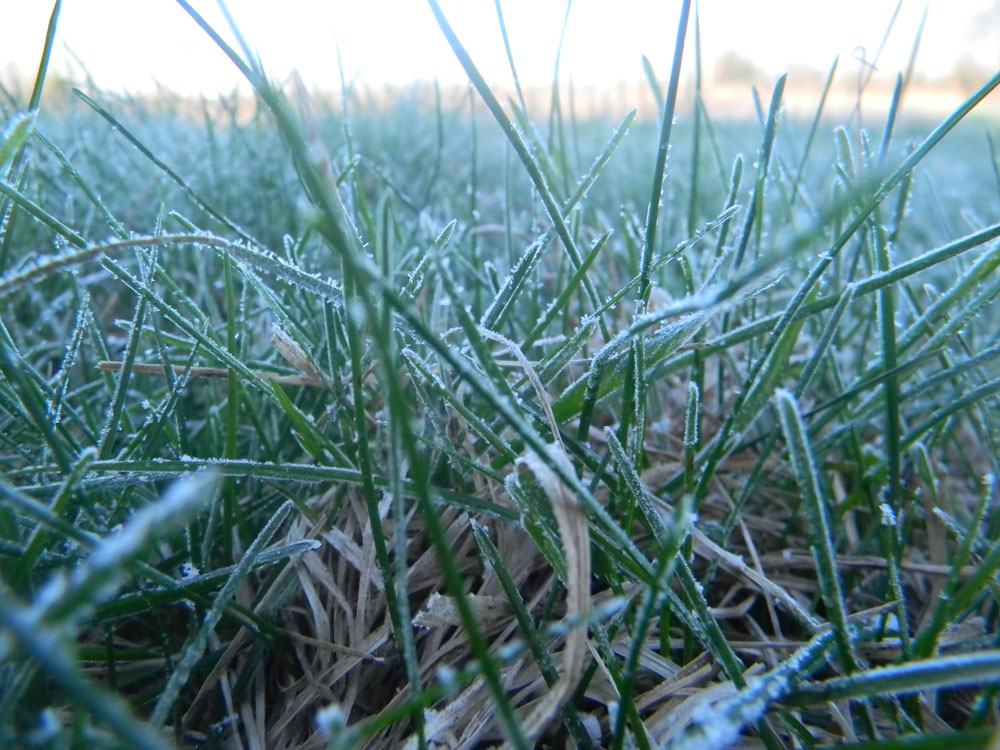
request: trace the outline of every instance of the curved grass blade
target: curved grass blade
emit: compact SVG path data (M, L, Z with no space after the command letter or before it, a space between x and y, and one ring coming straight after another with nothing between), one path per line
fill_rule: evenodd
M664 109L664 97L663 92L652 65L646 55L642 55L641 59L644 74L652 92L656 103L656 110L662 112Z

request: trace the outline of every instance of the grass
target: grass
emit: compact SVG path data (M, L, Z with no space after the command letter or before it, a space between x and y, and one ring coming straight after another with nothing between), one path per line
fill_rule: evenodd
M725 748L992 746L997 715L1000 542L996 492L1000 233L993 124L967 117L1000 81L998 73L940 124L909 121L901 76L885 124L832 123L822 110L836 62L809 123L784 120L782 75L758 123L731 123L704 107L697 9L683 2L667 87L643 58L661 115L654 123L627 112L589 121L578 117L567 91L554 90L545 124L497 97L433 0L430 6L476 92L450 102L447 90L374 108L349 90L337 107L270 80L250 49L234 49L180 1L255 88L256 109L233 96L195 108L164 95L152 104L89 89L51 113L41 103L60 5L56 3L35 85L27 96L3 89L0 173L0 742L9 747L438 747ZM684 117L679 82L687 66L697 70L694 115Z

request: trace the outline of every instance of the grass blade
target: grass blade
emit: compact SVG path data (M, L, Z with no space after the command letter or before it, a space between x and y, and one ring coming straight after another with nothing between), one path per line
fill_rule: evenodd
M229 601L236 593L237 588L253 569L257 558L287 518L293 507L292 502L285 502L271 517L261 530L216 596L211 607L206 613L199 629L186 643L181 657L157 700L150 717L150 724L159 727L163 725L180 692L190 677L191 672L207 646L209 637L218 623Z
M858 668L858 662L854 652L840 580L836 567L828 510L818 472L797 402L792 394L780 389L775 396L775 401L798 484L815 532L814 556L817 562L817 573L824 601L829 613L841 661L848 672L855 672Z
M809 705L820 701L852 699L885 695L904 695L931 689L968 686L977 687L1000 682L1000 651L990 650L971 654L965 654L912 661L906 664L881 667L826 681L801 685L787 700L794 705Z

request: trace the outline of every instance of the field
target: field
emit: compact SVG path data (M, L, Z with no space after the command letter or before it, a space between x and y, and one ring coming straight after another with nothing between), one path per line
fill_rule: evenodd
M818 89L814 119L783 117L783 77L761 96L758 122L733 122L688 100L682 118L672 71L647 71L660 118L578 118L565 91L542 113L496 98L456 39L451 42L474 84L466 96L428 87L377 107L359 93L334 102L270 80L246 50L224 49L255 88L257 101L135 100L94 90L55 92L43 65L31 91L0 90L0 747L57 748L726 748L995 748L1000 675L1000 515L995 478L1000 470L1000 223L998 126L974 110L1000 82L999 72L954 112L936 123L907 119L903 77L884 121L830 120ZM673 68L699 64L685 17Z

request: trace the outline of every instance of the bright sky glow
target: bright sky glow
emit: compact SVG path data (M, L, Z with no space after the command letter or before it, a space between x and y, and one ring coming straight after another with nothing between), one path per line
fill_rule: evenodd
M310 88L338 89L337 51L339 47L348 79L375 86L436 78L444 84L466 81L425 3L418 0L230 0L229 7L246 39L258 50L267 68L280 77L297 68ZM82 80L81 60L100 88L148 92L158 83L183 94L229 92L240 80L234 67L178 5L170 0L64 0L53 69ZM804 66L824 72L839 53L842 71L857 72L856 49L864 46L869 57L877 50L897 0L700 0L700 11L705 69L710 75L717 58L732 49L772 75ZM648 56L662 79L668 76L680 2L660 0L577 0L572 4L561 66L562 76L582 85L608 86L642 79L641 54ZM1000 66L1000 3L995 0L929 0L927 25L918 58L918 72L930 78L944 77L964 58L991 72ZM503 8L518 71L525 85L549 84L566 6L562 0L504 0ZM511 80L492 0L441 0L444 10L489 82L509 87ZM7 4L0 27L0 76L9 76L15 64L22 74L34 73L52 3L33 0ZM905 0L878 67L888 77L905 68L926 3ZM214 1L192 1L219 31L227 27Z

